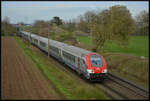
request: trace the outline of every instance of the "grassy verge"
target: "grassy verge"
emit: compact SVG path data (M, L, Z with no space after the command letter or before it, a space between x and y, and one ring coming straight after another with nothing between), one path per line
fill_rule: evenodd
M107 99L107 98L104 94L104 93L100 91L100 90L93 86L80 80L79 81L57 67L55 66L57 65L53 64L46 58L38 52L33 52L28 46L28 45L23 43L20 39L21 38L15 38L18 43L24 50L27 55L30 56L33 61L37 66L37 68L41 69L48 78L59 90L61 92L65 95L67 99L79 99L84 100L93 98L96 99Z
M103 54L103 55L106 61L108 68L109 71L121 76L122 77L130 80L143 86L147 88L149 87L149 72L148 74L149 68L149 62L147 58L143 59L137 56L128 55L124 54L114 53L107 53Z

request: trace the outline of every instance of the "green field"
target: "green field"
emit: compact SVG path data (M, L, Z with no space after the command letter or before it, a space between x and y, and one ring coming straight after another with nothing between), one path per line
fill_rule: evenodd
M139 56L143 56L148 57L149 55L149 49L148 36L131 36L129 40L129 43L127 47L124 47L120 46L117 44L113 42L107 42L104 47L103 50L105 52L120 53L130 54L132 55ZM79 42L86 44L84 45L88 45L92 46L91 39L90 37L85 36L81 36L77 38Z

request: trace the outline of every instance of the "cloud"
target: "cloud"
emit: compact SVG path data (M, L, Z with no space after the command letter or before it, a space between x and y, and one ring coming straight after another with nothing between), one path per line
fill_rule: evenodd
M32 22L37 19L49 20L52 19L53 16L58 16L62 19L68 20L76 17L85 12L89 10L95 10L99 9L100 10L107 9L112 6L115 5L125 5L130 11L133 16L137 15L140 11L144 10L148 10L149 6L148 7L148 2L125 2L119 1L115 2L113 1L109 2L105 1L97 1L91 2L93 1L82 2L84 1L76 2L71 1L69 2L46 2L48 1L41 2L43 1L37 2L29 2L25 1L17 2L10 2L2 1L2 20L5 16L9 16L13 22L17 23L17 21L24 21L24 17L28 17L29 21Z

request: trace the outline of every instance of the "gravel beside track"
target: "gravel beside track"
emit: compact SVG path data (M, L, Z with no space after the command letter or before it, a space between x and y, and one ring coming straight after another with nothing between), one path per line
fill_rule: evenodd
M2 99L55 99L64 99L64 96L61 96L59 93L58 95L54 93L55 89L57 92L56 88L50 88L49 82L44 78L42 77L40 73L28 57L24 55L23 51L18 45L14 38L8 37L2 37L2 48L1 55L2 53L1 60L2 64L1 67L2 73L1 71L2 85L1 84Z

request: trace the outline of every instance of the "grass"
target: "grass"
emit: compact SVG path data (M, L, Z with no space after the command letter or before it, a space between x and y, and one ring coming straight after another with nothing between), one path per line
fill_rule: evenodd
M108 70L109 72L113 72L113 73L122 77L130 80L145 87L146 88L150 87L149 86L149 72L148 74L149 68L149 63L148 59L141 59L140 57L136 56L129 55L117 53L107 53L103 54L103 55L106 61Z
M78 41L87 45L91 45L91 38L86 36L79 36L81 37L77 37L77 39Z
M148 37L146 36L131 36L129 40L129 43L127 47L124 47L120 46L114 42L107 42L104 46L103 51L106 52L118 53L122 53L138 56L143 56L148 57L149 55L149 48ZM91 38L86 36L80 36L82 37L78 37L78 41L85 44L86 45L92 45L91 40Z
M91 98L100 99L108 99L104 94L104 93L99 90L101 89L98 89L95 87L87 83L83 82L83 80L77 79L76 75L75 77L70 76L70 75L63 71L54 64L52 63L40 53L38 52L33 52L28 46L28 45L23 43L20 39L21 38L15 38L18 43L24 50L27 55L31 57L34 63L36 64L37 68L41 69L48 78L59 90L61 92L65 95L67 99L77 99L86 100Z

